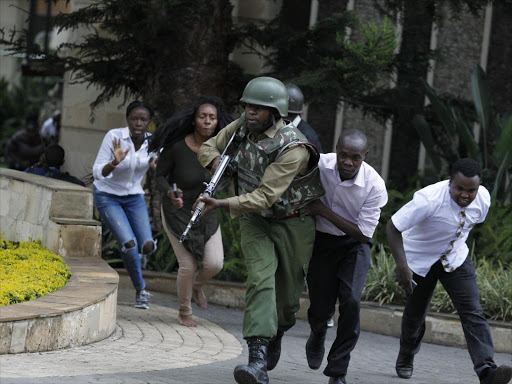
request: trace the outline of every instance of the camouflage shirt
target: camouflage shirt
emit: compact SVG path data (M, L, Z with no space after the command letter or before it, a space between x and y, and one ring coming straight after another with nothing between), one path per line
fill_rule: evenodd
M259 187L252 192L228 198L230 216L236 217L244 213L251 212L257 212L268 210L286 191L295 177L300 177L308 174L310 154L305 145L295 145L285 151L271 163L268 166L265 170ZM211 138L202 145L198 153L198 159L201 165L206 166L210 164L215 158L221 154L229 141L232 135L238 128L241 122L240 119L234 121L219 132L215 137ZM259 136L254 140L258 142L267 138L273 138L286 124L282 119Z
M325 192L321 184L319 171L317 166L319 158L319 153L315 146L310 144L306 138L293 124L289 124L279 129L273 137L264 137L256 141L248 133L247 127L242 123L237 135L244 141L234 160L238 168L238 186L241 194L250 193L260 187L263 177L268 166L274 162L288 149L294 146L305 146L310 155L307 169L304 175L296 175L284 192L270 208L260 211L264 217L277 219L292 215L309 202L322 196Z

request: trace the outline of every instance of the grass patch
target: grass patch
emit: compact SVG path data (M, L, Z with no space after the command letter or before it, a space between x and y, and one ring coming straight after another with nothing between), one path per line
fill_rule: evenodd
M0 306L2 306L32 300L57 290L63 287L71 276L70 270L62 258L41 245L40 241L20 242L10 242L0 237Z

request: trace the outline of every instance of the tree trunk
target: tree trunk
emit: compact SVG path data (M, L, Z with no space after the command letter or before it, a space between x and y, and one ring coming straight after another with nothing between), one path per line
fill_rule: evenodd
M434 17L434 10L433 6L428 7L417 4L419 2L405 2L402 41L398 58L397 79L397 99L395 104L397 108L394 114L391 157L389 174L391 180L397 188L406 187L409 180L417 171L418 156L420 140L416 131L412 125L413 116L423 110L425 96L423 82L426 77L428 66L428 56L430 49L431 30Z
M162 63L162 69L154 80L147 82L147 86L144 92L144 99L150 103L159 112L156 121L162 122L188 105L194 102L202 95L225 97L227 90L225 86L227 75L229 55L233 47L231 11L232 7L229 0L205 0L201 16L197 18L195 24L188 24L184 21L181 35L185 37L180 41L172 56L172 63ZM149 171L147 175L146 188L148 193L147 202L152 221L152 227L157 230L161 228L160 208L161 204L161 197L154 180L154 172ZM163 54L165 58L171 56Z
M316 131L323 148L325 152L330 152L333 147L335 123L336 119L336 114L338 101L334 101L329 103L315 104L310 105L308 113L308 122ZM346 0L339 1L333 0L326 1L319 1L318 20L326 18L332 15L332 13L342 13L346 10L348 1Z

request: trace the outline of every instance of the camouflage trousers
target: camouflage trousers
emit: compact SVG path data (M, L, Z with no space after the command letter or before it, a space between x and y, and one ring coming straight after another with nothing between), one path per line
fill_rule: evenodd
M246 302L243 325L243 337L246 339L250 337L273 338L280 331L286 331L296 323L295 314L299 309L299 300L304 289L309 261L311 257L315 234L315 223L313 217L307 216L278 220L267 219L256 213L242 215L240 220L241 232L241 244L248 272Z

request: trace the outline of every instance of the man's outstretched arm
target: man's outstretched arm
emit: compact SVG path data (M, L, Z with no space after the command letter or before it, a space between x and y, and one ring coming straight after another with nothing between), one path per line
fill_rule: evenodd
M386 232L388 241L390 245L392 254L396 264L396 279L399 285L408 293L412 293L413 288L412 281L413 274L408 265L403 244L402 232L398 231L391 218L386 225Z

